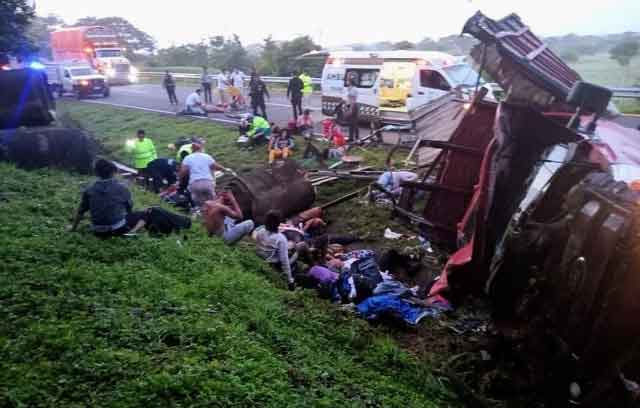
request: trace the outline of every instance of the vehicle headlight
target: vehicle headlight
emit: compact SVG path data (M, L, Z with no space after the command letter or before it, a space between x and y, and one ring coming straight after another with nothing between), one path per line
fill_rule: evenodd
M89 81L87 80L81 80L80 83L81 86L87 86L89 85Z
M105 72L108 77L115 77L116 73L115 69L110 67L108 68L107 68Z
M133 75L137 76L139 71L138 70L138 69L133 66L131 66L130 69L130 74Z

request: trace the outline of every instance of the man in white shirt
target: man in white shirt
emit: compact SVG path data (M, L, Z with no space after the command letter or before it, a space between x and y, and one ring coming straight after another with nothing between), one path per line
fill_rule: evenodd
M185 110L187 114L192 114L205 116L207 115L203 108L202 109L201 89L197 89L188 96L185 102L186 109Z
M220 104L224 104L226 100L225 94L226 92L227 87L229 84L229 78L226 72L227 71L222 70L216 77L217 81L217 86L220 100L219 101Z
M226 168L217 164L213 157L207 154L202 151L202 145L193 142L192 147L192 153L184 158L179 174L181 180L188 178L188 187L195 207L199 207L207 201L215 198L215 178L214 173L216 170L227 171Z

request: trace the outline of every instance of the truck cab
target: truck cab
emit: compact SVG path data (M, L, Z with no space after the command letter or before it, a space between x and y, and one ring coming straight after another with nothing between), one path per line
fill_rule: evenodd
M137 72L136 68L132 66L127 58L123 54L122 50L119 48L98 48L93 51L93 55L95 60L95 64L98 70L107 77L112 84L117 83L122 83L126 84L130 83L134 83L138 81Z

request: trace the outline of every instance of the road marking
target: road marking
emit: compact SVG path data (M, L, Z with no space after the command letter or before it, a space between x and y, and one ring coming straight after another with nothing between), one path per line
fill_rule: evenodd
M129 105L112 103L108 102L91 100L86 100L82 102L89 103L107 105L123 108L141 110L156 113L177 116L176 112L147 108ZM237 125L241 122L230 120L217 118L196 116L184 115L184 117L192 118L197 119L214 121L229 124Z

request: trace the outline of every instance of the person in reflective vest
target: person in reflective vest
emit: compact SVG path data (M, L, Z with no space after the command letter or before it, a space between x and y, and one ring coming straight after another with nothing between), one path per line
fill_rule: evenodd
M187 143L183 145L179 148L179 149L176 156L176 162L181 163L184 158L192 153L193 153L192 144L193 143Z
M310 99L311 95L313 91L312 79L307 73L303 71L299 76L303 83L303 105L307 107L309 107L311 102Z
M145 136L145 131L141 129L137 133L137 141L128 141L126 145L127 150L133 155L134 166L140 173L144 174L149 163L157 158L156 150L153 141Z

